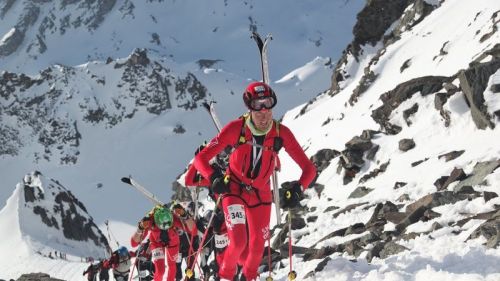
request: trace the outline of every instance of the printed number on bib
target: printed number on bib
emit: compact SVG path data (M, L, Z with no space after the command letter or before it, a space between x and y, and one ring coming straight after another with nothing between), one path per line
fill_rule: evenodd
M216 234L214 236L215 243L215 247L219 249L221 249L225 248L228 244L228 239L227 234L222 235Z
M152 260L154 261L159 259L163 259L165 258L164 249L161 247L157 248L156 248L151 251L152 256Z
M239 205L234 204L236 205L232 205L228 206L228 211L229 217L231 224L245 224L246 220L244 209L243 205L237 204Z

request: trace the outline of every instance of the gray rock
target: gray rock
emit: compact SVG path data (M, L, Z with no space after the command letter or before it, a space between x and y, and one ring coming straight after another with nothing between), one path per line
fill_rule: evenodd
M357 14L357 21L353 29L354 39L354 43L357 47L369 43L373 45L380 40L390 25L400 18L408 4L408 1L402 0L390 0L386 1L382 0L374 0L367 2L366 6ZM355 51L354 53L356 57L359 53Z
M410 212L406 211L407 215L400 223L396 225L396 229L398 233L403 233L404 230L410 225L420 220L424 214L427 209L427 207L425 206L421 206L419 207L413 211Z
M399 150L405 152L414 148L415 146L415 141L414 143L413 139L403 139L399 141Z
M373 145L370 139L364 138L359 136L355 136L349 141L345 144L346 149L350 150L354 150L365 151L370 149Z
M323 259L327 257L336 252L342 252L343 248L337 245L335 246L329 246L318 249L311 248L307 250L304 254L303 259L303 261L309 261L315 259Z
M369 180L370 179L377 177L380 174L384 173L389 165L391 161L387 161L389 162L384 163L379 167L375 169L369 173L360 178L359 183L363 183Z
M492 129L495 127L484 103L484 98L483 94L486 88L490 76L500 68L500 60L496 60L470 67L469 69L460 71L458 75L460 82L460 86L466 98L471 111L472 118L475 123L477 128L482 129L490 128Z
M407 183L405 182L396 182L394 185L393 189L398 189L407 185Z
M498 211L492 216L493 217L482 224L475 230L471 234L467 239L473 239L477 238L481 236L485 237L487 239L486 246L490 248L497 248L500 243L500 211Z
M457 158L461 156L465 151L466 150L462 150L458 151L453 151L443 154L439 155L438 158L439 159L440 159L444 158L446 162L448 162Z
M350 198L360 198L366 195L372 191L374 190L369 188L368 188L364 186L359 186L347 197Z
M487 202L492 199L498 197L498 194L494 192L491 192L485 191L484 190L483 195L485 202Z
M378 151L380 147L379 145L374 145L366 154L366 159L371 160L373 161L375 157L375 156Z
M18 281L66 281L64 280L50 277L50 275L45 273L30 273L26 274L22 274L17 280Z
M362 223L356 223L348 227L347 228L345 231L344 236L350 235L353 234L358 234L363 233L366 229L364 224Z
M452 183L458 181L466 180L467 176L462 169L458 168L454 168L451 173L450 176L446 177L446 179L442 184L442 186L437 190L444 190Z
M335 218L342 214L349 212L361 206L368 204L368 202L361 202L363 203L358 203L349 205L333 214L332 217Z
M418 103L415 103L413 106L403 111L403 117L408 126L411 126L412 122L408 119L417 112L419 107L418 108Z
M424 162L428 160L430 158L426 158L422 160L421 160L411 163L411 166L414 167L419 165Z
M463 186L474 186L478 185L484 181L484 178L490 174L497 169L500 165L500 160L493 160L489 161L483 162L478 162L474 167L469 177L461 181L454 187L454 191L458 191Z
M337 150L325 148L320 150L314 154L311 158L311 160L317 169L317 173L319 174L326 168L330 165L331 160L335 158L340 155L340 152L336 151Z
M409 249L394 242L395 241L390 241L384 245L384 247L380 252L380 258L384 259L392 255L394 255Z
M400 84L393 89L381 95L380 98L383 103L383 105L372 111L371 117L388 133L392 134L397 133L402 129L400 128L396 128L393 124L389 123L389 118L394 109L398 108L401 103L411 98L415 93L419 93L424 96L434 93L442 89L444 83L452 81L452 78L441 76L426 76L424 77L416 78Z

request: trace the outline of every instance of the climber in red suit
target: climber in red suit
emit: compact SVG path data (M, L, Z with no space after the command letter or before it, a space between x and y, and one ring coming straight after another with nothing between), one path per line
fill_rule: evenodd
M211 189L215 194L222 197L221 201L226 223L229 241L219 273L220 278L232 280L236 272L237 264L243 265L242 272L246 280L255 280L258 276L258 267L261 261L265 242L269 235L269 227L272 198L272 194L270 186L270 178L274 170L279 168L278 152L282 146L293 160L298 164L302 171L300 179L292 183L288 191L289 196L282 198L282 207L291 208L298 206L303 190L311 184L316 175L316 169L306 155L289 128L273 120L272 109L276 104L277 100L275 93L268 85L260 82L254 82L247 87L243 95L244 102L249 110L249 113L227 124L215 138L203 149L196 155L193 164L205 179L210 179ZM228 168L224 171L214 170L210 165L209 161L228 146L232 146L235 150L230 154Z

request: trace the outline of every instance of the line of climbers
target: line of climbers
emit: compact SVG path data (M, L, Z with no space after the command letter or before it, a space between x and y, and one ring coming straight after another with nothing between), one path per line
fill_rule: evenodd
M123 246L114 251L109 259L100 260L96 263L91 263L83 273L89 281L109 281L109 275L108 271L111 270L115 281L129 281L132 275L142 281L161 280L166 272L168 281L179 281L184 279L183 261L187 269L193 265L194 255L199 247L201 236L205 231L209 219L212 215L212 211L207 211L204 217L194 217L193 203L185 202L178 203L174 202L168 206L156 206L139 221L137 229L131 238L131 246L138 248L133 252ZM201 256L198 265L205 280L212 276L217 280L218 264L221 260L223 251L228 242L225 233L224 217L219 210L213 221L203 248L200 252ZM217 258L208 265L209 257L214 251ZM195 280L195 275L185 280ZM131 264L135 256L135 265Z
M187 260L186 280L194 280L193 269L203 273L203 277L214 276L214 280L257 280L259 276L258 268L262 260L265 242L270 243L270 221L273 196L270 184L271 175L280 169L279 153L282 147L302 171L299 178L280 190L280 207L286 209L296 208L303 197L303 191L310 186L316 176L316 169L288 127L273 119L272 109L277 103L276 93L266 84L261 82L253 82L248 85L243 94L243 101L248 109L247 113L229 123L205 146L198 149L192 165L187 169L185 186L208 187L209 195L216 204L213 226L209 239L200 238L208 222L205 217L198 218L191 208L176 203L169 206L156 206L139 221L137 229L131 239L132 248L149 242L147 251L150 255L149 269L139 266L139 276L153 276L154 281L161 281L167 272L167 281L182 280L182 261ZM127 280L128 274L123 276L115 262L107 262L123 281ZM211 252L215 252L216 256L213 267L206 263Z

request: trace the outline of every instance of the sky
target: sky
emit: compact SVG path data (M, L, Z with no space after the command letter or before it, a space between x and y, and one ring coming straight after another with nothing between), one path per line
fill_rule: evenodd
M82 136L78 149L80 156L75 165L59 165L55 154L51 161L35 160L44 148L37 142L36 133L30 129L22 130L24 147L16 157L2 156L0 160L0 174L3 178L0 202L5 202L18 182L28 173L35 170L59 181L68 188L90 209L95 211L91 214L97 222L112 220L134 223L140 214L149 208L150 203L118 180L122 177L131 175L166 202L172 194L171 185L192 159L194 151L201 143L212 138L217 132L202 107L189 112L175 108L154 116L140 108L132 119L111 128L102 124L97 125L83 122L82 103L91 107L104 106L112 113L120 114L122 109L116 109L114 100L118 99L131 113L135 108L135 100L128 98L132 94L120 88L122 72L105 63L109 55L119 63L123 63L135 48L148 48L148 57L172 72L171 76L183 78L191 73L207 87L210 95L207 99L217 101L216 108L222 123L242 115L246 111L240 95L248 83L261 77L258 50L255 43L250 37L250 18L262 36L272 32L273 38L269 45L269 68L272 88L279 94L279 103L275 108L275 115L278 119L289 109L305 102L329 88L333 64L352 38L352 28L355 22L355 15L362 7L364 1L298 1L286 2L287 9L281 9L284 1L274 1L265 5L258 1L232 2L218 1L216 5L201 4L197 1L153 1L134 6L133 17L120 10L128 1L117 1L116 5L99 28L91 32L81 26L61 35L58 26L46 34L47 51L41 54L25 53L29 42L38 38L29 31L19 53L0 59L1 70L25 72L34 75L51 64L58 63L53 69L58 77L53 83L69 94L55 101L58 109L53 113L54 118L68 118L75 121ZM23 2L16 2L2 20L0 34L7 34L21 12ZM55 23L68 14L68 8L62 10L54 3L45 3L42 10L53 15ZM45 83L25 95L37 97L47 92L54 85ZM225 61L201 70L197 63L198 59L220 59ZM75 74L66 86L61 86L66 79L65 66L72 66ZM163 41L161 47L150 42L153 30ZM74 9L70 17L88 16L84 9ZM178 124L186 128L186 133L179 135L172 132ZM5 118L2 122L19 127L15 120ZM319 46L307 38L323 37ZM102 77L106 82L104 86L90 77ZM49 112L53 111L51 102L46 102ZM270 20L277 14L281 15L279 21ZM114 208L102 208L110 203L114 204ZM299 76L293 75L294 71L304 73ZM69 147L68 154L76 149Z
M495 129L478 130L474 123L462 92L458 90L443 107L450 115L450 126L445 128L443 119L434 106L434 94L423 97L418 93L398 107L390 116L391 123L401 126L403 131L396 135L379 134L371 141L381 147L373 161L368 161L351 183L343 185L342 174L337 174L338 157L319 175L317 182L326 186L320 197L314 190L308 190L303 205L316 210L308 212L305 217L318 216L317 220L308 224L304 229L293 231L293 245L308 247L330 233L358 222L366 222L371 216L376 203L390 201L406 206L425 195L435 192L434 181L440 177L447 175L455 168L461 168L469 175L478 162L498 159L500 155L498 119L493 118ZM343 151L346 142L366 129L379 130L379 126L370 116L372 110L382 105L380 95L401 83L417 77L432 75L450 76L465 68L484 51L493 47L500 39L498 32L485 41L478 40L499 26L494 13L500 9L498 1L461 1L445 0L429 15L411 29L402 33L400 39L387 47L376 63L369 68L379 76L354 105L348 105L348 101L370 61L383 45L363 46L362 54L357 61L350 55L344 68L350 77L340 85L342 90L333 97L322 93L308 106L305 114L298 116L304 105L289 105L282 123L291 128L309 156L324 148ZM366 260L366 251L357 258L341 252L333 254L323 270L304 280L500 280L500 249L485 248L485 238L467 240L468 236L484 221L473 219L461 227L454 223L473 214L493 211L500 202L500 196L487 202L481 197L472 200L464 200L434 208L441 216L426 222L418 222L408 227L407 232L421 233L414 240L396 242L409 249L386 259L375 258L370 264ZM271 84L278 89L300 89L318 94L329 87L329 77L317 78L322 71L311 74L318 60L311 60L301 68L293 68ZM59 261L48 261L31 253L20 233L13 233L14 237L26 252L20 252L18 257L27 259L25 268L44 268L52 274L73 280L85 280L80 276L63 273L53 269ZM122 171L118 166L136 162L131 172L138 171L137 179L147 187L156 185L147 178L159 170L144 172L147 161L132 155L127 155L114 163L115 170L101 163L95 169L103 169L117 177ZM164 121L159 118L151 120L137 118L125 126L117 128L113 133L120 137L130 128L142 128L142 132L164 137L159 131ZM389 161L389 166L385 172L363 184L374 191L361 198L348 198L352 191L359 186L359 178ZM489 113L500 109L500 98L489 89L500 80L500 69L489 78L484 96ZM135 224L112 218L109 224L120 243L125 245ZM281 151L282 171L279 175L280 182L297 179L300 174L299 169L285 153ZM294 254L293 269L297 271L299 280L316 267L321 260L303 261L300 255ZM485 178L484 183L473 187L476 191L498 191L500 180L500 168ZM225 70L207 70L201 79L215 89L222 89L217 84L221 77L234 77ZM342 208L349 204L368 202L366 206L358 207L335 218L326 209L331 206ZM124 203L129 196L142 197L137 191L125 189L107 208ZM362 234L331 238L319 243L317 247L338 244L366 234ZM148 148L159 144L131 133L127 139L133 146L139 143ZM404 153L398 149L398 142L404 138L412 138L417 146L413 149ZM461 156L447 163L437 156L452 150L466 150ZM14 211L8 214L5 207L0 214L0 222L15 224L19 222ZM274 270L274 280L286 280L289 268L288 260L284 259L284 268ZM418 103L419 111L409 118L413 123L409 126L403 119L403 111ZM227 122L236 109L220 106L222 122ZM132 149L125 142L105 147L110 151L121 145L124 150ZM426 233L436 221L445 227L431 233ZM447 40L447 55L434 59ZM400 66L410 58L411 66L402 72ZM398 180L408 184L396 190L392 188ZM411 163L426 158L430 159L413 168ZM101 213L102 209L91 207L88 211L92 214ZM136 220L147 210L138 208ZM86 265L76 262L71 266L81 269ZM411 200L396 201L403 194ZM200 119L184 119L187 125ZM391 230L395 226L389 222L384 229ZM87 168L86 172L92 171L90 164L81 164ZM200 128L205 134L209 134L209 128ZM47 177L53 177L53 170L48 170ZM451 184L447 189L451 191L456 184ZM14 249L4 245L3 250ZM7 237L6 233L0 233L0 237ZM90 152L95 146L85 148ZM13 200L23 200L13 195ZM98 142L97 134L92 143ZM452 84L459 86L456 79ZM227 99L235 102L236 97ZM102 128L101 134L108 133ZM152 149L151 154L159 152Z

